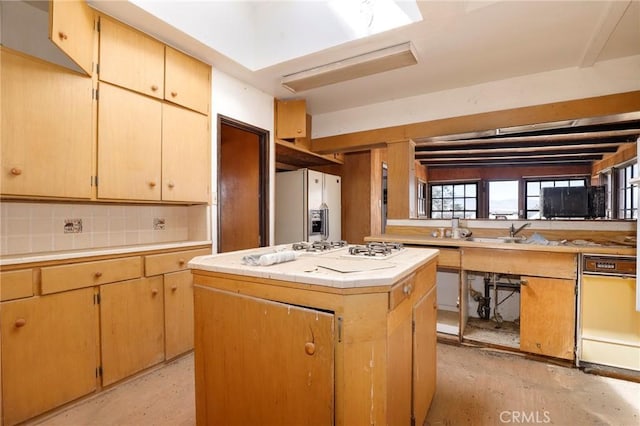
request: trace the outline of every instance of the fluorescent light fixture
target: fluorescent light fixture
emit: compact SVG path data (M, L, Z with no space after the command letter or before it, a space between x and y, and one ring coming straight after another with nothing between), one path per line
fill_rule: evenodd
M396 45L321 66L282 77L281 84L294 93L366 76L416 64L417 59L410 41L402 44Z

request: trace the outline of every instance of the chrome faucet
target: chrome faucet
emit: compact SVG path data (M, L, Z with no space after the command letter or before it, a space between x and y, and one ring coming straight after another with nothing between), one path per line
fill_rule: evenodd
M523 225L516 229L514 226L513 222L509 230L510 234L510 237L514 237L521 231L526 227L531 225L531 223L529 222L524 224Z

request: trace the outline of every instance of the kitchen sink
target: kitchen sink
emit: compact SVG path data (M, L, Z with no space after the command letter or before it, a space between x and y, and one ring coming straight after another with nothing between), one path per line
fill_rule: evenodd
M506 236L504 237L470 237L466 239L466 241L484 243L495 243L493 244L502 243L523 243L526 239L522 237L510 237Z

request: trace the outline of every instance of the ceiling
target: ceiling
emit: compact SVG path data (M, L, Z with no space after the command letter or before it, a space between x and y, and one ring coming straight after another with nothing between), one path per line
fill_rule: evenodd
M330 1L212 1L136 0L130 1L88 0L92 6L210 63L216 68L280 99L305 98L310 115L321 114L386 101L548 71L577 67L590 67L600 62L640 54L640 0L583 1L417 1L417 9L423 20L356 40L345 28L345 24L328 12ZM638 118L610 117L614 124L582 125L571 123L569 129L533 133L535 138L514 138L525 133L513 133L508 137L501 135L459 135L443 139L458 139L447 142L417 139L416 157L425 164L434 166L454 158L484 164L510 157L512 162L548 161L552 158L566 162L591 161L615 150L618 144L636 140L639 134L640 122ZM280 85L284 76L410 41L419 61L415 65L300 92L295 94ZM607 133L582 139L575 134L618 131L615 135ZM548 137L550 133L570 133L574 135ZM408 8L413 2L401 1L402 8Z

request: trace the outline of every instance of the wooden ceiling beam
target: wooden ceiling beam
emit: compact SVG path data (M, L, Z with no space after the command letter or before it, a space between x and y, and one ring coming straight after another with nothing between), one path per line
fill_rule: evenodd
M421 122L368 130L312 139L311 144L311 151L321 154L328 154L338 152L352 152L364 150L394 140L416 139L439 136L468 133L492 129L566 120L612 115L640 111L640 91L633 91L624 93L524 107Z

